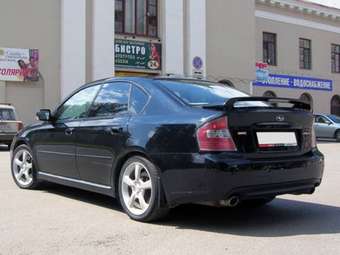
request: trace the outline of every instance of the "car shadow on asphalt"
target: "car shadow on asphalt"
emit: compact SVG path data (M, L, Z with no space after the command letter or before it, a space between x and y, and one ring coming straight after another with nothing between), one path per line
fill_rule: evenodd
M108 196L103 195L75 188L68 187L52 183L50 183L44 182L39 188L41 191L64 197L70 199L79 201L97 206L103 207L114 210L121 211L123 211L122 210L117 200Z
M286 199L276 199L275 201L261 208L250 209L242 208L238 209L218 208L214 208L205 206L193 205L182 206L174 209L171 213L166 222L161 223L163 224L177 227L179 229L188 229L234 235L258 237L280 237L302 235L333 234L340 233L340 207Z
M197 205L186 205L180 206L171 210L169 216L165 219L154 224L158 225L175 227L179 229L185 229L243 236L266 237L280 237L302 235L307 235L330 234L340 233L340 207L294 200L278 198L271 203L263 207L251 209L241 208L236 209L226 208L219 208ZM81 190L62 186L54 184L46 184L42 187L45 192L57 195L98 206L103 207L121 212L122 210L117 200L110 197Z

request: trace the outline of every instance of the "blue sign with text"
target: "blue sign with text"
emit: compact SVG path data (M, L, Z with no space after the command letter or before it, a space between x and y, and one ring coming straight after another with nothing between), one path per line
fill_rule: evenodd
M262 81L254 81L253 84L254 86L271 87L287 88L296 89L312 90L331 91L333 90L333 81L331 80L320 79L307 77L303 77L283 75L278 75L270 74L268 80Z

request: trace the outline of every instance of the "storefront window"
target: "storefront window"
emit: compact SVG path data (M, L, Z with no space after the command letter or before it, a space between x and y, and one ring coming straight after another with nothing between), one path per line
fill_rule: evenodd
M157 37L158 33L158 21L157 0L115 0L115 23L116 33L138 35L140 36Z

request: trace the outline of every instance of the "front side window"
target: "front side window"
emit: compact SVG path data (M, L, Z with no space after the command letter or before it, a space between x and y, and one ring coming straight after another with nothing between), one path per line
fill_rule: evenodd
M276 66L277 64L277 35L273 33L269 33L265 32L263 34L263 61L268 64L271 65Z
M78 119L87 117L88 111L94 98L99 90L100 86L96 85L98 86L94 86L86 88L80 91L67 100L59 109L57 115L57 117L58 121L62 121Z
M321 124L327 124L331 122L324 117L322 116L317 116L315 122Z
M117 83L111 83L103 85L102 89L98 94L91 108L89 116L92 117L107 117L112 116L118 113L124 112L128 110L129 99L130 89L130 85L127 83L115 82Z
M115 0L115 33L130 34L151 37L158 37L158 9L157 0Z
M332 44L331 48L332 68L332 72L335 73L340 73L340 45Z
M299 51L300 69L304 69L311 70L312 68L312 55L311 40L307 39L300 38L299 41Z

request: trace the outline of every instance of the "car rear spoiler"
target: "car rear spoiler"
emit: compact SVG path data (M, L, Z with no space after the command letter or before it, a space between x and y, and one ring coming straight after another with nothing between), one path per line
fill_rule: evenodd
M312 111L312 107L310 103L303 101L295 99L285 98L280 98L260 97L240 97L236 98L232 98L228 100L225 104L225 106L226 110L231 111L236 109L238 108L234 105L239 102L264 102L270 104L275 107L279 107L282 108L281 106L277 106L277 104L290 104L293 106L289 107L285 107L283 108L298 109L309 111ZM247 107L243 107L241 108L245 108Z

